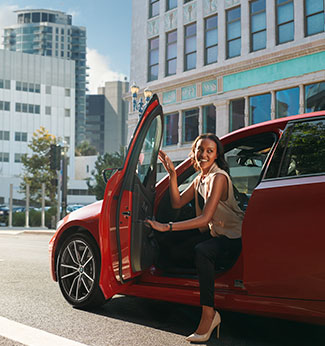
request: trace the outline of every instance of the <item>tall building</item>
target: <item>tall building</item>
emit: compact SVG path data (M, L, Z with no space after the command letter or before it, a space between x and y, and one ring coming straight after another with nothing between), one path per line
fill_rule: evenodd
M24 199L24 195L19 193L20 177L23 167L21 160L21 156L26 153L31 156L31 151L28 147L35 131L41 127L45 128L59 139L69 144L68 155L70 159L68 170L68 176L73 177L74 173L75 91L75 62L71 60L32 55L19 52L0 50L0 176L1 180L0 189L0 203L7 203L9 198L9 187L12 182L14 189L14 200Z
M131 68L130 80L135 82L140 88L140 97L147 86L159 96L165 115L163 146L174 161L183 160L189 152L191 143L198 134L205 132L212 132L220 136L242 127L268 120L295 114L325 109L325 55L324 0L133 0L132 27ZM129 109L129 138L138 120L138 114ZM129 93L126 99L132 100Z
M127 101L123 100L123 95L128 91L129 83L125 81L113 81L111 82L106 82L104 87L98 87L98 95L87 95L86 137L92 145L96 147L97 151L101 154L107 152L111 153L120 152L121 147L125 147L127 144L127 122L128 108Z
M85 139L86 96L85 98L86 88L86 28L72 25L72 16L59 11L46 10L42 9L36 9L32 10L17 10L17 24L4 29L4 49L14 51L18 51L27 53L66 59L75 61L75 141L77 145Z

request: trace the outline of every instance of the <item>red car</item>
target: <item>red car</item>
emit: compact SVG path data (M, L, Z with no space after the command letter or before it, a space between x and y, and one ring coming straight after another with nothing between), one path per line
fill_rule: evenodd
M247 127L226 135L221 139L224 146L239 205L245 212L242 233L242 251L237 259L225 258L216 269L215 284L215 307L223 309L295 320L325 325L325 230L324 221L325 199L325 111L314 113L287 117ZM143 222L146 218L153 217L162 222L174 221L194 217L193 202L178 210L173 210L170 204L167 176L157 183L157 157L163 134L163 113L158 99L155 95L146 108L131 140L123 167L115 171L107 182L104 199L68 214L60 223L50 243L51 272L53 279L57 281L66 300L75 307L88 307L101 304L116 294L123 294L195 305L199 305L199 288L195 268L181 267L176 263L162 264L160 256L162 244L166 247L167 234L154 231ZM189 159L177 167L178 181L181 189L186 187L197 175Z

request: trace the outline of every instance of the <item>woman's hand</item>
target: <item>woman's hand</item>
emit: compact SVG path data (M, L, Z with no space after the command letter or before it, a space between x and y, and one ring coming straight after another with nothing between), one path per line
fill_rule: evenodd
M175 174L176 176L176 171L173 163L164 151L160 150L159 151L159 158L169 175L171 176Z
M146 218L145 223L149 224L152 228L158 231L163 232L169 231L169 224L166 224L151 220L147 219Z

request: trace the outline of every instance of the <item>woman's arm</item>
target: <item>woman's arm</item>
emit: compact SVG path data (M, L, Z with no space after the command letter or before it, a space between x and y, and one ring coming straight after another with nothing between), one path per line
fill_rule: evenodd
M211 194L206 203L201 215L191 219L183 221L172 223L172 231L190 230L191 229L207 227L212 218L215 211L218 205L219 201L225 199L227 195L227 190L228 184L226 176L222 174L218 174L213 177ZM147 220L151 227L159 231L164 232L170 230L170 225L157 222L158 221ZM193 183L192 185L193 191L194 191Z
M169 175L170 180L169 183L169 187L171 203L172 207L176 209L180 208L189 202L194 198L194 190L193 183L185 190L180 195L177 182L177 176L175 168L173 163L167 155L166 153L161 150L159 152L159 158L164 166Z

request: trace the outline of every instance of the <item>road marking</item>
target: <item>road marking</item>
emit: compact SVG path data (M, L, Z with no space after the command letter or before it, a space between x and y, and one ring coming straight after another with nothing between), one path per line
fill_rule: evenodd
M0 235L18 235L24 233L24 231L10 231L0 230Z
M58 346L56 345L65 346L84 346L86 345L72 340L70 340L62 337L31 327L25 325L8 319L0 316L0 335L8 339L30 346Z

